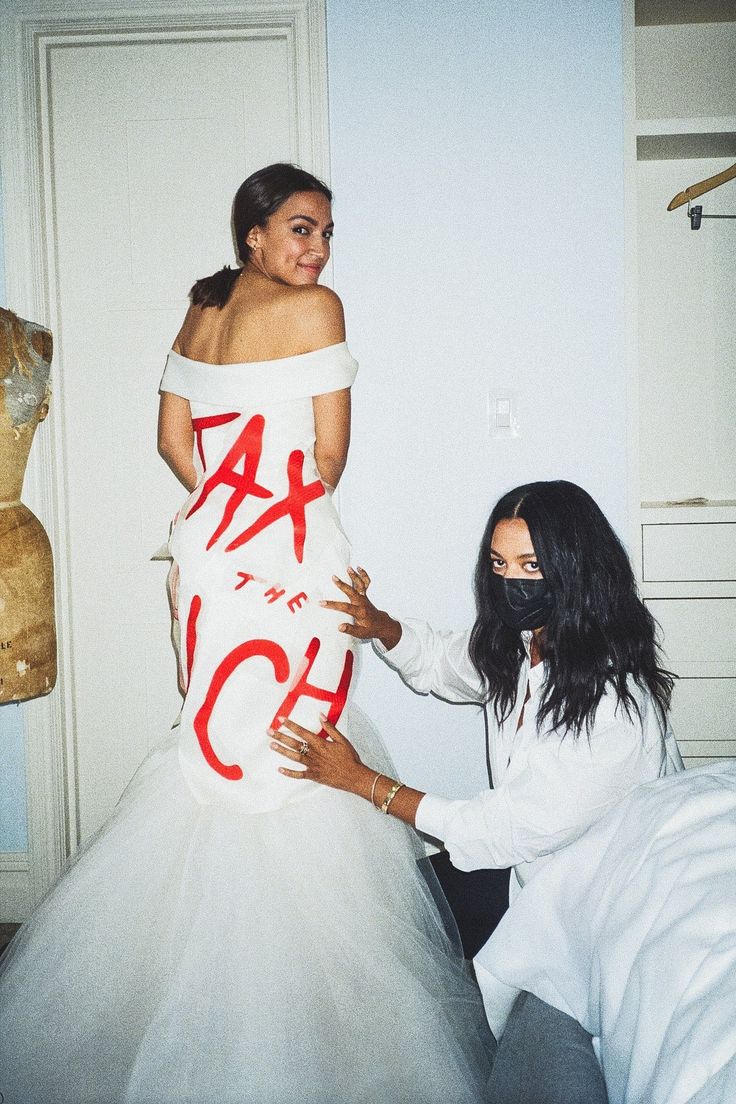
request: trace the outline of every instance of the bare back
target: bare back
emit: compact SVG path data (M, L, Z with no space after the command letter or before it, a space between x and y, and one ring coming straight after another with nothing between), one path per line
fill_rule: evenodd
M248 272L239 275L228 301L224 307L190 307L174 346L179 353L193 360L214 364L241 363L279 359L303 353L345 340L344 319L339 298L329 289L322 286L295 287L265 280Z
M283 359L341 343L345 340L344 315L339 297L329 289L320 285L292 286L265 279L248 268L239 276L224 308L191 306L174 345L174 350L189 359L207 364L240 364ZM330 488L337 485L345 465L350 437L350 389L313 397L315 424L315 458L321 478ZM186 488L191 491L197 482L192 459L193 433L190 408L187 399L162 391L159 412L158 439L159 452Z

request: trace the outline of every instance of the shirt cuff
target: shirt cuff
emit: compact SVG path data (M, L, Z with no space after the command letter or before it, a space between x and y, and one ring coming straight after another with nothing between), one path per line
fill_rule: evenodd
M395 669L400 669L405 663L414 658L419 648L418 638L413 629L404 622L400 621L402 631L400 639L394 647L388 651L378 639L373 640L373 649L387 664Z
M443 841L445 840L447 822L455 807L466 802L446 798L432 794L425 794L419 803L415 816L415 825L417 830Z

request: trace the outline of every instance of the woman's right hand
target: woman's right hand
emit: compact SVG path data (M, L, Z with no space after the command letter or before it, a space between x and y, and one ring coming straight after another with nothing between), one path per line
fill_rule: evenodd
M402 633L401 624L384 611L378 610L367 596L367 589L371 581L364 569L347 567L350 583L333 576L333 581L346 597L347 601L324 601L320 603L323 607L347 614L353 618L353 623L342 623L338 629L359 639L378 639L387 650L391 650L398 642Z

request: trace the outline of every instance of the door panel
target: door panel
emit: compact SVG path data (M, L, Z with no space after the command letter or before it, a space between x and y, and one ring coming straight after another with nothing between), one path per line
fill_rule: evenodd
M157 41L70 46L52 51L49 77L52 127L50 139L60 331L57 335L56 401L63 420L79 832L83 839L103 822L147 750L167 733L180 707L164 582L167 565L151 561L184 494L156 453L157 388L164 360L187 306L186 294L194 280L233 260L229 208L239 181L265 162L299 159L288 37L255 34L231 40Z

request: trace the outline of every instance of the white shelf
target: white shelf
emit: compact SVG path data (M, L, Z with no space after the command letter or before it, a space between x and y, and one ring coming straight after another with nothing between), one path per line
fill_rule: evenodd
M686 500L679 502L673 501L641 502L641 524L684 524L729 523L736 522L736 500Z
M635 20L637 26L666 25L682 23L686 24L734 20L733 0L691 0L635 0Z
M653 160L725 158L736 158L736 116L717 117L661 118L636 120L636 131L637 160Z
M636 131L637 135L663 136L696 133L702 134L725 133L736 133L736 115L716 117L698 116L682 118L645 118L636 120Z

